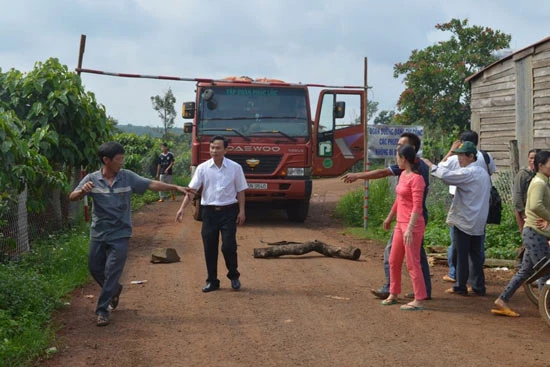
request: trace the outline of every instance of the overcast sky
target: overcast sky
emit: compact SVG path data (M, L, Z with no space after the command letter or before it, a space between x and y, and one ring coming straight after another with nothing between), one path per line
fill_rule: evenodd
M115 72L198 78L221 78L234 75L275 78L290 82L317 83L333 85L362 85L364 56L368 58L369 99L379 102L380 110L394 110L399 96L404 87L401 81L393 78L393 65L408 59L412 50L424 48L449 36L433 27L455 18L469 18L469 25L487 26L512 35L512 50L521 49L550 35L550 1L484 0L439 1L435 0L337 0L127 0L0 0L3 16L0 25L0 66L4 72L12 68L25 72L31 70L35 62L54 57L71 70L76 67L81 33L88 36L82 67ZM180 114L182 102L194 100L194 83L155 80L118 78L91 74L82 74L83 83L121 124L159 126L161 122L151 105L150 96L162 95L171 87L176 98L176 127L184 124Z

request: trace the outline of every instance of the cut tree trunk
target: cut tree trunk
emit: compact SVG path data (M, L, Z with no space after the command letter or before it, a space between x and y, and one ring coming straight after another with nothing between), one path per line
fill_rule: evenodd
M338 247L329 245L320 241L315 240L310 242L300 243L281 244L281 242L277 243L270 243L270 245L277 245L276 247L258 248L254 248L254 258L274 258L287 255L302 255L314 251L329 257L334 257L353 260L358 260L361 254L360 249L351 246L347 248Z

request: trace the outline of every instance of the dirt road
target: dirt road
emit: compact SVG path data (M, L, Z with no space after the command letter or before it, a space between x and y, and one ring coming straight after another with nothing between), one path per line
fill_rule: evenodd
M522 314L520 318L497 317L490 313L492 302L510 277L487 270L488 297L463 297L444 294L449 284L441 281L447 267L432 267L433 300L426 302L426 310L414 312L400 311L398 306L383 306L369 294L369 289L380 286L383 278L382 257L384 244L350 238L342 233L342 228L331 216L336 200L353 187L332 179L314 181L314 195L308 220L304 224L288 223L282 213L269 214L259 210L248 210L246 224L238 229L239 265L243 287L239 292L231 290L220 253L219 271L222 290L205 294L200 291L206 276L200 236L200 223L194 222L189 211L182 225L176 225L173 220L180 202L155 203L134 214L134 236L123 280L124 287L119 307L112 315L112 323L104 328L95 327L94 311L98 287L92 284L74 292L70 307L60 312L56 318L60 325L58 345L59 352L53 359L43 362L42 366L456 366L550 366L549 329L539 317L536 309L519 289L511 304ZM306 241L315 239L335 245L354 245L363 251L360 261L329 258L316 254L275 259L253 259L253 248L265 246L259 241ZM153 247L175 247L182 258L180 263L154 265L149 262ZM410 291L411 286L405 270L403 282L405 291ZM131 280L148 280L142 285L130 285Z

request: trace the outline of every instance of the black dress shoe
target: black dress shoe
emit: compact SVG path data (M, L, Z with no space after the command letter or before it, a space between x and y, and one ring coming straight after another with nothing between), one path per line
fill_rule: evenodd
M239 290L241 288L241 284L239 279L232 279L231 281L231 285L232 289L237 290Z
M209 282L207 282L205 286L202 289L203 292L209 292L214 291L219 289L220 287L219 283Z
M381 299L385 299L389 297L389 292L386 292L381 289L377 290L371 289L371 292L376 298Z

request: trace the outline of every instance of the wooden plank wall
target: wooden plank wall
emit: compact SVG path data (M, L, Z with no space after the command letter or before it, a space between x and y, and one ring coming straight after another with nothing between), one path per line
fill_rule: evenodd
M479 132L479 148L491 152L497 166L509 166L508 142L516 138L515 133L516 111L516 83L515 62L511 59L507 59L485 71L483 75L471 82L471 93L472 129Z
M533 108L534 138L534 147L544 149L550 149L550 42L546 42L536 47L532 62L534 83L533 84Z
M519 160L520 166L525 166L527 158L527 151L532 148L550 149L550 41L546 41L523 50L484 71L482 75L471 81L471 128L480 134L480 148L491 152L499 169L510 169L509 141L514 139L518 141Z

